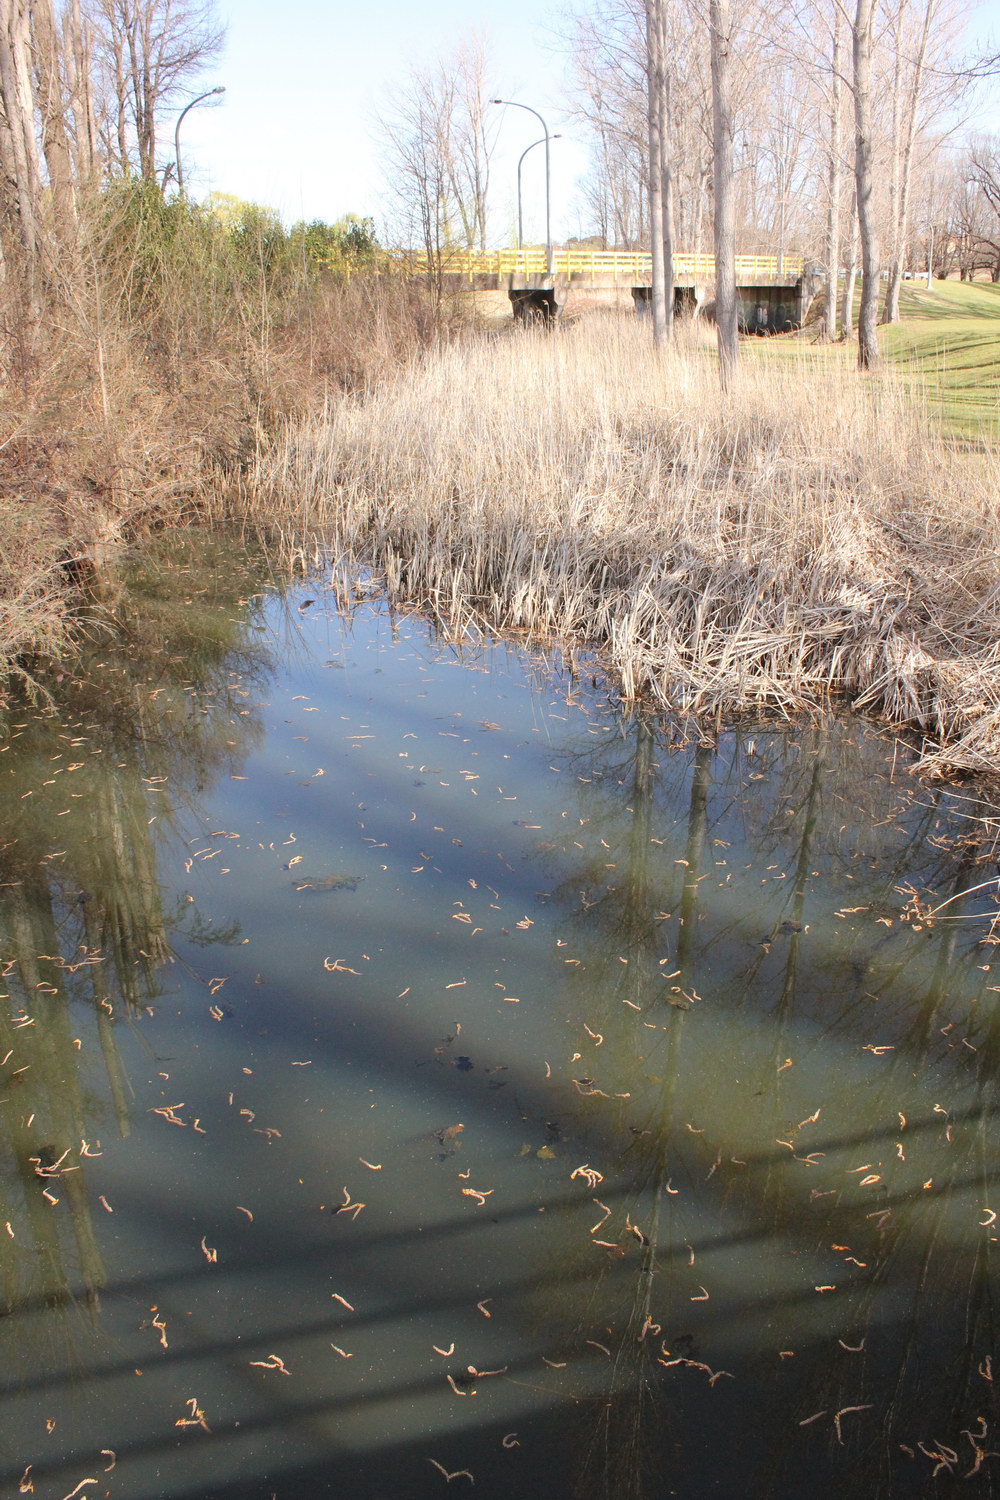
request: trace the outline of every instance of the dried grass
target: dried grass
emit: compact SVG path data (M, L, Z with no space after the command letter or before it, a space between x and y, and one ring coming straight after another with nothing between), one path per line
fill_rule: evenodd
M816 710L837 693L887 723L925 735L925 772L1000 770L1000 502L994 456L957 454L932 437L922 413L890 378L863 379L806 350L798 361L746 361L737 391L721 399L712 360L694 335L660 358L631 319L595 317L552 335L541 331L441 348L358 399L342 401L288 431L258 462L244 496L245 514L322 538L355 566L373 569L396 597L435 612L457 631L472 625L580 640L599 648L624 692L684 711Z

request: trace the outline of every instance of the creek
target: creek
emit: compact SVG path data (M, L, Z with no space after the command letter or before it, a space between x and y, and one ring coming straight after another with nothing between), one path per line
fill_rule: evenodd
M993 1494L1000 1435L993 1363L1000 966L995 960L997 818L973 787L925 787L908 774L914 753L857 719L725 725L711 740L621 706L591 661L495 640L450 640L425 619L391 610L374 589L335 587L327 571L287 587L239 545L170 543L132 570L82 663L41 674L50 699L16 705L0 739L0 1311L0 1470L5 1494L214 1500L421 1499L473 1489L478 1497L887 1497L931 1494L968 1474L962 1494Z

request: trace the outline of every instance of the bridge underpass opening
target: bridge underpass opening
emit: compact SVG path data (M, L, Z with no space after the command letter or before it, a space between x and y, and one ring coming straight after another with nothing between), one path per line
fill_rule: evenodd
M703 286L692 284L674 285L674 317L686 316L693 317L699 312L705 299L705 290ZM631 287L631 293L636 313L642 318L651 314L652 288L648 284Z
M514 319L527 321L537 319L547 320L558 317L565 299L565 289L553 288L509 290L508 295L511 302Z
M808 302L801 279L793 284L781 285L767 284L739 286L737 310L740 332L763 336L792 331L801 327L804 321Z

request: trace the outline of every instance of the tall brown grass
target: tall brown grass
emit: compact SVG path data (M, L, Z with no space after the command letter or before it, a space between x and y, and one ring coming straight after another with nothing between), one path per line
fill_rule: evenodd
M756 360L750 355L731 397L720 397L714 365L695 337L661 357L651 351L647 333L627 318L594 318L570 328L469 342L434 351L394 378L295 425L256 464L242 500L245 515L282 521L302 535L320 536L352 566L372 568L392 594L436 613L457 631L474 625L588 642L598 649L626 695L688 711L817 710L842 694L858 709L924 734L924 771L1000 771L1000 474L993 454L955 454L931 434L923 414L889 378L862 379L827 356Z

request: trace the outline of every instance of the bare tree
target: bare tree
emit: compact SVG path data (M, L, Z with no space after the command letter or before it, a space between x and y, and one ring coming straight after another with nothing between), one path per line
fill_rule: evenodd
M96 177L99 163L97 129L94 108L92 65L93 52L91 27L83 21L79 0L70 0L63 17L63 66L65 78L69 130L75 180L79 183L92 183Z
M459 41L454 58L456 80L455 107L451 122L451 150L449 154L451 184L466 244L470 248L486 249L487 231L487 203L492 145L496 127L487 124L486 107L487 103L486 84L489 62L486 46L481 35L473 34Z
M664 256L671 258L674 240L688 250L701 250L704 227L709 210L711 173L711 129L707 39L703 15L686 0L668 4L663 0L650 0L659 21L659 40L650 38L645 0L596 0L593 9L574 17L566 44L571 60L573 87L572 114L592 131L596 147L588 197L602 206L607 223L615 228L616 242L629 249L636 245L639 214L650 225L650 212L637 211L637 191L649 206L649 197L650 45L658 46L662 62L662 87L654 90L658 98L657 125L661 143L661 198L670 205L669 234L664 235Z
M610 245L630 250L646 242L643 224L648 225L648 82L644 0L604 0L593 12L574 15L566 45L570 56L572 84L571 115L593 133L594 157L585 190L588 201L597 209L603 239Z
M669 290L665 281L663 179L664 175L663 110L664 77L662 0L645 0L646 26L647 116L649 165L648 171L651 259L651 310L654 342L659 345L665 341L667 334L667 300L673 301L672 275Z
M176 105L191 81L221 49L225 31L216 21L211 0L85 0L86 12L93 29L93 46L101 84L101 137L106 160L121 174L136 169L146 181L157 181L157 142L159 126L164 113Z
M733 176L734 126L731 71L732 67L733 25L730 0L710 0L709 13L713 114L713 171L716 292L716 317L720 378L724 390L730 386L738 359L738 309L735 264L735 209Z
M840 5L835 3L831 14L830 57L826 93L828 127L826 252L825 336L829 340L836 340L838 329L838 283L842 252L841 233L841 206L844 165L843 146L844 19Z
M607 122L594 121L594 162L582 185L583 195L603 248L636 249L644 240L644 220L649 216L644 213L643 196L646 184L647 170L645 163L638 158L634 144Z
M7 218L15 227L17 240L30 268L34 265L40 248L40 170L34 119L34 95L31 64L30 11L28 0L0 0L0 158L3 175L3 204Z
M393 105L379 120L389 185L396 204L396 230L411 247L416 239L426 258L428 272L438 287L449 250L485 246L487 234L487 192L494 131L488 126L485 110L488 95L486 80L488 63L483 43L474 37L461 42L452 57L412 69L404 86L395 92Z
M837 338L837 284L841 253L840 221L843 171L843 119L842 80L844 60L841 11L838 5L835 9L831 82L829 167L828 174L827 270L827 334L830 339Z
M899 320L899 293L909 245L910 210L915 153L928 127L972 80L950 68L957 16L956 7L947 0L897 0L889 29L893 59L889 232L892 251L882 322L891 323Z
M871 78L874 19L877 0L858 0L852 25L854 114L855 120L855 172L858 225L861 247L863 281L858 323L859 368L874 369L879 363L877 332L877 306L880 270L880 253L874 202L874 133Z
M720 47L717 18L704 0L588 0L588 9L574 20L568 42L576 83L576 114L592 128L597 144L589 194L604 238L617 234L627 174L650 196L650 151L672 170L669 185L661 171L660 198L672 187L677 243L684 251L704 250L708 216L721 206L721 225L730 217L740 250L800 255L824 262L826 330L836 337L842 271L853 289L855 238L867 261L867 294L859 350L865 367L877 358L877 342L868 317L871 299L880 300L881 245L889 255L889 313L892 317L912 237L912 208L924 177L933 170L952 119L945 112L964 82L952 63L956 23L966 0L862 0L830 0L812 0L777 8L759 0L723 0L729 30ZM707 79L722 64L728 91L727 121L721 122L709 110L721 97ZM662 71L664 111L651 119L653 93L646 59ZM660 16L666 43L651 35L651 23ZM852 141L846 113L853 104L855 129ZM854 321L847 298L847 328ZM725 289L719 306L726 321Z
M670 339L673 329L674 307L674 267L673 263L674 209L673 135L672 122L672 79L668 61L668 38L664 0L657 0L657 20L659 33L657 50L660 64L656 81L661 163L661 227L663 268L665 297L665 336Z
M989 265L993 282L1000 282L1000 137L979 137L970 147L966 161L960 166L960 180L956 187L952 211L954 228L961 243L961 258L960 273L963 279L970 279L978 266Z
M42 146L51 196L53 224L57 240L64 252L70 249L76 238L76 206L61 65L62 49L51 8L51 0L32 0L32 15L36 96Z

